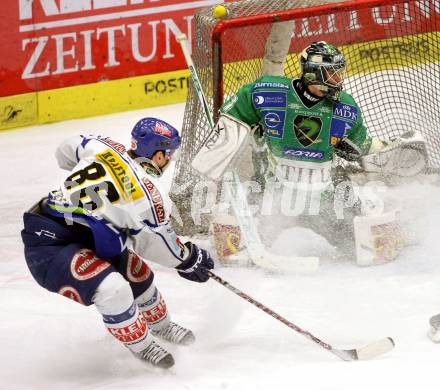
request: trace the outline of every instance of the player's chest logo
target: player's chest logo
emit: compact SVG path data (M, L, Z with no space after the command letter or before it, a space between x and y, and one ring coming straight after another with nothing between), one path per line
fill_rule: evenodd
M261 113L262 114L265 131L266 136L274 138L282 139L284 134L284 130L286 113L285 111L266 110L262 110Z
M296 137L298 141L302 146L307 147L313 144L321 142L320 136L322 128L322 122L321 118L311 116L299 115L294 118L293 124L293 130Z
M255 108L285 108L287 104L287 93L280 91L262 91L260 92L253 92L252 97L253 103Z

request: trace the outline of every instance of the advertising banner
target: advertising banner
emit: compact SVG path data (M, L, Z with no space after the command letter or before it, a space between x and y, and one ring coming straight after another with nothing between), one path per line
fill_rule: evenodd
M0 69L0 79L1 83L0 96L7 96L25 93L150 74L154 74L182 69L186 67L181 51L175 37L181 33L186 33L191 40L194 14L198 8L207 7L223 2L219 0L202 0L190 1L168 0L3 0L3 10L0 39L2 58ZM148 85L148 88L172 88L174 86Z
M185 101L189 80L187 67L176 38L181 32L187 35L191 46L194 33L194 15L198 9L214 6L229 0L2 0L3 12L0 27L0 129L54 121ZM305 40L326 40L339 46L358 45L356 58L349 57L352 73L365 71L356 67L358 63L369 63L369 71L382 70L381 59L392 57L398 61L409 53L417 53L417 63L423 63L432 58L438 58L440 50L437 44L440 27L440 0L427 0L400 3L396 5L304 17L294 21L290 53L299 53ZM233 45L240 56L222 59L226 66L235 66L237 61L245 61L258 57L247 37L253 36L252 26L226 32L223 39ZM243 84L248 75L240 75ZM404 42L398 37L408 37ZM369 45L374 39L375 45Z

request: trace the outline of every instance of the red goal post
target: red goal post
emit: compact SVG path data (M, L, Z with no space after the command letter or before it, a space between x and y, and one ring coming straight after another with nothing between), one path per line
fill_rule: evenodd
M347 60L347 78L343 88L354 97L362 109L366 126L371 134L380 137L393 137L410 130L420 131L427 140L430 167L439 168L440 162L440 0L419 1L409 0L353 0L336 2L329 0L247 0L238 2L224 4L228 11L228 16L220 20L213 18L211 8L202 10L195 15L195 38L193 44L193 59L214 118L218 116L218 108L242 86L253 81L263 74L283 73L292 78L299 76L298 53L313 41L324 40L336 45L344 54ZM173 179L172 196L179 209L181 215L191 209L191 190L199 179L189 164L210 130L191 84L186 105L182 133L182 148ZM192 221L186 220L184 224L190 225Z

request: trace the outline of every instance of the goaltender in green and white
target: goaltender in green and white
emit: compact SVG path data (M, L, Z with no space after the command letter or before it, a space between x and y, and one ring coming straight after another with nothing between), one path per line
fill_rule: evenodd
M424 141L418 133L408 132L393 140L376 138L368 134L360 108L352 96L343 90L343 84L346 74L346 62L343 54L334 46L325 42L314 42L300 53L301 77L293 79L281 76L262 76L252 83L245 85L224 103L220 110L220 117L214 129L192 163L193 167L202 174L214 180L220 179L226 171L234 167L235 162L250 138L254 140L253 162L256 180L263 186L274 183L313 186L322 192L319 214L300 217L301 225L311 228L350 256L354 254L354 242L353 217L361 214L360 202L355 198L346 209L345 217L341 218L335 205L340 199L335 195L339 178L335 177L332 165L335 155L347 161L356 163L364 172L373 172L385 175L414 176L426 168L427 158ZM343 186L341 197L347 196L347 186Z

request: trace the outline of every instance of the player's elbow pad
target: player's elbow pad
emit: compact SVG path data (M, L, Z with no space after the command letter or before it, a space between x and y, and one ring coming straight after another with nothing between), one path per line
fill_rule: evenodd
M57 148L55 152L55 156L59 167L66 170L70 171L76 166L79 161L80 157L80 153L83 149L81 147L84 137L80 135L78 135L69 138L63 141Z
M55 152L55 157L57 161L59 167L62 169L70 171L76 166L78 162L75 155L72 153L66 150L66 148L59 147Z

